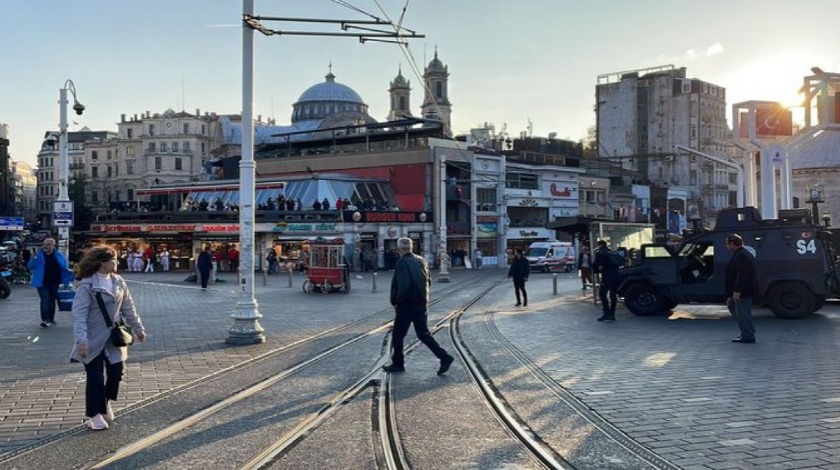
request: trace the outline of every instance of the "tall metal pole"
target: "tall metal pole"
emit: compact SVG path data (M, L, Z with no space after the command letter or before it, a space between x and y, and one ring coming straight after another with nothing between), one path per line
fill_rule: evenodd
M68 124L67 109L68 105L67 92L67 82L64 87L60 88L60 98L59 102L60 106L59 141L59 192L57 202L69 202L69 189L68 191L69 177L68 136ZM69 243L70 227L63 225L58 227L58 246L59 250L65 257L65 259L69 259Z
M450 282L450 278L448 270L449 260L447 245L446 206L447 192L446 179L446 157L442 152L436 164L438 171L437 185L439 190L437 192L439 200L438 208L439 232L439 243L438 241L439 252L440 268L438 276L438 282Z
M229 329L227 343L237 345L252 344L265 342L264 330L259 323L260 314L255 296L254 246L255 218L254 206L255 198L254 130L253 113L253 77L254 67L253 58L254 30L243 21L254 14L254 0L243 0L242 123L242 133L240 169L240 252L239 279L239 299L236 306L236 310L231 316L235 322Z

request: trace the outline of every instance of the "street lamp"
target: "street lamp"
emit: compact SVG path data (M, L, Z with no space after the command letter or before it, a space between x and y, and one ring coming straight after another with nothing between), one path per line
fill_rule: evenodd
M443 153L440 155L438 168L439 174L438 182L439 188L438 195L439 203L438 207L439 233L439 238L438 243L440 266L438 277L438 282L450 282L450 276L448 270L450 261L447 246L446 206L447 187L446 184L446 157Z
M77 98L77 94L74 83L69 78L59 90L60 96L59 102L60 106L59 159L59 193L56 206L64 208L70 204L68 186L69 172L68 139L67 132L68 128L67 107L69 103L67 95L68 90L72 94L74 102L73 109L77 115L82 115L86 107L80 103ZM70 228L73 224L72 216L69 221L63 219L61 225L58 225L59 237L58 245L59 249L65 257L69 257L69 242ZM55 218L52 225L57 225ZM54 207L54 215L56 211Z
M808 193L809 198L804 202L812 204L812 208L811 217L812 223L817 224L819 223L818 219L819 215L818 203L824 202L823 195L823 189L821 184L814 184L809 188Z

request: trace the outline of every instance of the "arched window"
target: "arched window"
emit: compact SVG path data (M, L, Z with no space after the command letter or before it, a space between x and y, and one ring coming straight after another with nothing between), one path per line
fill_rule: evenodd
M436 98L443 98L443 84L440 80L435 83L436 94Z
M407 97L401 96L399 99L399 109L403 111L407 109L406 98Z

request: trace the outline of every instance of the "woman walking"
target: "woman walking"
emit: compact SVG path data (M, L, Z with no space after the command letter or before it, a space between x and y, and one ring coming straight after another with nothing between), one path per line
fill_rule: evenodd
M108 247L100 246L89 249L76 268L79 281L73 303L74 331L74 344L71 354L71 362L83 362L86 372L85 415L89 418L85 425L92 430L108 429L108 421L113 421L114 415L110 402L117 399L119 385L124 373L124 363L128 356L127 347L117 347L112 344L110 338L111 333L99 304L99 296L112 324L117 324L123 317L131 328L138 341L143 342L146 338L145 329L136 311L132 297L123 278L116 274L116 252Z

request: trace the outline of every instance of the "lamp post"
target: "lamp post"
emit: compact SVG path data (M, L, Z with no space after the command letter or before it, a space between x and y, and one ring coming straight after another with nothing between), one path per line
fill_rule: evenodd
M80 103L77 98L77 94L74 83L68 79L59 91L60 116L59 131L59 192L57 202L59 207L65 206L70 202L68 189L69 179L68 136L67 134L68 126L67 107L69 103L67 94L68 90L72 95L74 101L73 108L77 115L82 115L86 107ZM68 220L62 220L61 224L57 224L54 217L53 226L58 225L59 238L58 245L59 249L66 258L69 256L69 248L70 228L73 224L73 217Z
M809 198L805 202L812 204L812 208L811 217L812 223L819 224L818 216L820 215L818 207L818 203L824 202L823 195L823 189L821 184L814 184L809 188L808 193Z
M239 296L236 306L236 310L231 316L235 323L228 330L227 343L237 345L253 344L265 342L264 330L258 321L262 317L258 309L258 303L255 297L254 247L255 215L254 209L255 193L254 131L253 112L253 81L254 63L253 59L254 31L245 20L254 14L254 0L243 0L242 107L242 135L240 169L240 235Z
M441 153L438 165L439 178L437 178L439 189L438 193L439 201L438 209L439 231L439 239L438 244L439 252L440 268L438 278L438 282L450 282L450 278L448 270L450 260L447 249L446 203L447 188L446 183L446 156Z

